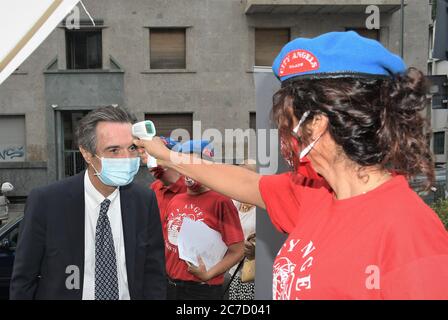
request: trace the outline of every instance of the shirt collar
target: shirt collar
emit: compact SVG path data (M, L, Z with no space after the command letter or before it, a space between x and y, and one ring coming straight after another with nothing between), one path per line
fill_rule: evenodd
M85 191L86 195L92 203L94 203L95 207L98 207L106 198L96 189L92 183L88 174L88 172L86 169L84 180ZM119 187L118 187L107 197L111 202L111 203L115 200L119 193Z
M155 185L156 189L161 191L163 193L168 192L177 193L181 191L185 186L184 178L182 175L176 182L167 186L163 184L163 182L159 180L156 180Z
M176 193L180 191L185 185L184 178L182 175L174 184L172 184L166 188L172 192Z

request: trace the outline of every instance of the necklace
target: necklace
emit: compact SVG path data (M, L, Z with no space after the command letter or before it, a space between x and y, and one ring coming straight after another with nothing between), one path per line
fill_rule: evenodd
M254 205L241 203L240 206L240 211L244 213L248 212L253 206Z

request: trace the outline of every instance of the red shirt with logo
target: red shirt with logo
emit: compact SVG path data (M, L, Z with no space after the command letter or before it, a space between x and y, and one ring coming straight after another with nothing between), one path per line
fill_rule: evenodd
M279 251L273 266L273 299L448 299L448 234L438 217L409 186L404 176L395 176L379 187L367 193L344 200L337 200L329 189L320 183L313 185L297 175L288 173L262 177L259 184L260 191L271 219L277 229L290 235Z
M161 221L164 221L166 208L168 204L175 195L181 193L185 193L187 190L184 180L184 178L182 175L175 183L168 186L165 186L160 180L156 180L152 183L150 187L155 193L157 200Z
M185 261L179 258L177 243L178 236L184 217L187 217L195 221L202 221L211 228L220 233L223 241L227 246L244 241L244 237L237 209L229 198L210 190L197 195L193 195L186 193L176 195L170 202L167 207L165 221L161 222L164 230L165 244L166 270L169 277L175 280L191 281L202 282L202 281L187 271L188 267ZM206 282L211 285L219 285L223 283L224 279L224 275L220 275Z

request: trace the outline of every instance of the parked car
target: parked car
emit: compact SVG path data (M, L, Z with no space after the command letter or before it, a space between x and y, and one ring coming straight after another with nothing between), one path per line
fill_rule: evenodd
M23 218L23 215L21 215L10 221L0 228L0 300L5 300L9 299L9 290L15 256L15 252L17 244L20 224Z

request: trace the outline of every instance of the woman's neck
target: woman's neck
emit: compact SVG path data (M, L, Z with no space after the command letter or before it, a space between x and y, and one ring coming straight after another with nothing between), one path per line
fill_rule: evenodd
M342 163L334 164L322 172L321 174L329 184L334 192L337 199L340 200L348 199L366 193L375 189L392 178L392 175L388 171L380 169L376 167L367 167L357 170L353 165L349 165L345 162L340 162Z

